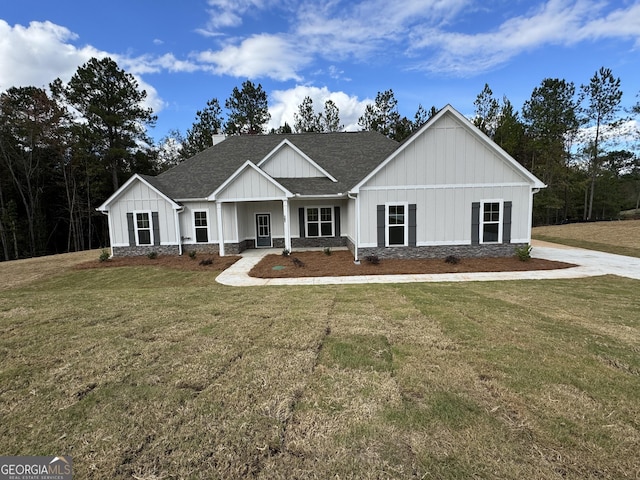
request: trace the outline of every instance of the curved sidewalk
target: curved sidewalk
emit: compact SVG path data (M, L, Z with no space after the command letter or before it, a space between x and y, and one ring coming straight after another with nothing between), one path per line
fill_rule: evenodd
M266 279L251 277L247 273L268 253L279 253L279 250L248 250L242 253L242 258L215 278L218 283L229 286L303 285L317 285L383 283L440 282L527 280L559 279L580 278L611 274L640 280L640 258L630 257L542 242L534 241L532 253L533 257L576 264L576 267L553 270L538 270L515 272L485 272L438 274L365 275L359 276L289 278Z

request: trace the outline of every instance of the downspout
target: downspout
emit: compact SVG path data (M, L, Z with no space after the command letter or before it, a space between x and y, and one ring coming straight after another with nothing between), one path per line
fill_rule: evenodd
M349 199L355 200L356 208L356 220L354 254L354 264L360 264L358 255L358 251L360 240L360 206L359 197L350 193L346 193Z

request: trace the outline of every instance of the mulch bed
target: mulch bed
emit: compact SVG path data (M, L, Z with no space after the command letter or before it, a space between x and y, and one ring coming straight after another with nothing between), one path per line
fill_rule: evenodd
M101 261L97 258L94 260L76 265L74 268L79 269L106 268L134 266L154 266L193 271L204 270L222 271L228 268L242 257L238 256L227 256L221 257L216 254L199 254L193 259L186 254L181 256L165 255L161 255L152 260L146 256L122 257L115 257L105 261Z
M360 265L354 264L352 252L341 250L327 255L321 251L294 252L288 257L272 254L266 256L250 271L249 276L261 278L287 278L333 276L380 275L391 274L429 274L452 273L547 270L573 267L573 264L532 258L528 261L521 261L517 257L485 258L461 258L457 264L448 263L443 259L415 259L410 260L394 259L381 259L377 265L362 259Z

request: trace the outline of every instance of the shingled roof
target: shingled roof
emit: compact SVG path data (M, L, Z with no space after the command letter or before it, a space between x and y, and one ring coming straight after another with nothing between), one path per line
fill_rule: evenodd
M157 176L144 176L145 180L169 197L175 200L196 199L206 198L248 160L257 164L277 146L286 139L335 178L337 183L325 178L280 178L274 179L293 193L304 195L322 195L346 193L393 152L400 144L376 132L364 132L287 134L230 136L222 142L199 153L169 170Z

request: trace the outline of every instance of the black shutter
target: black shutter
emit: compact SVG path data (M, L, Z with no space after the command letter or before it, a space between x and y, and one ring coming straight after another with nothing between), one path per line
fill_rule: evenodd
M340 237L341 235L341 225L340 210L340 206L335 206L334 209L335 220L334 221L335 233L335 237Z
M385 205L377 205L377 241L378 247L385 247Z
M299 207L299 237L301 238L305 238L305 209L301 207L300 209Z
M471 245L478 245L479 243L480 214L480 202L473 202L472 205L471 231Z
M136 240L133 213L127 213L128 234L129 238L129 246L135 246L136 244Z
M503 243L511 243L511 234L512 212L512 201L504 201L503 224Z
M159 220L159 216L158 212L152 212L152 222L154 241L154 245L159 247L160 243L160 237Z
M409 204L408 219L408 245L414 247L417 245L417 240L416 225L417 221L416 216L417 204Z

